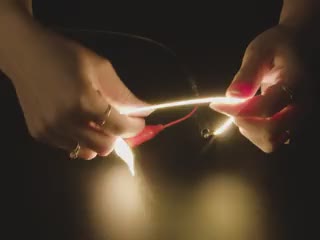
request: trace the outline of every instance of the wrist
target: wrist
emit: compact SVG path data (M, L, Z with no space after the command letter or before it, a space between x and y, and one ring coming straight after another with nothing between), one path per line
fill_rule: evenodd
M36 22L31 15L24 10L20 12L18 11L1 11L0 16L0 34L1 38L0 47L0 70L4 72L10 79L15 80L15 73L19 70L20 66L23 61L28 55L31 57L30 52L31 47L36 44L37 40L37 36L40 34L41 28Z
M282 8L279 21L279 24L289 29L294 33L303 33L305 34L319 32L318 28L319 28L318 24L320 20L320 2L317 0L284 0L283 8Z
M307 35L311 34L315 34L320 32L319 29L319 25L317 24L320 20L320 16L309 16L301 19L288 17L288 18L281 19L279 22L279 25L283 26L290 30L292 33L301 34L307 34Z

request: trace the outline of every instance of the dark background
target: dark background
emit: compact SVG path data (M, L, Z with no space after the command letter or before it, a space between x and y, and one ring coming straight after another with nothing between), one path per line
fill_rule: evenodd
M197 84L198 95L222 94L240 65L242 56L247 45L255 36L277 23L282 1L259 1L245 0L202 3L198 2L182 3L167 2L129 3L122 2L110 3L103 1L35 1L34 11L36 16L42 23L54 28L90 47L98 53L112 59L121 77L136 94L150 101L164 100L168 98L194 96L189 83L174 59L162 50L150 44L133 40L113 38L106 34L72 31L70 29L107 30L131 33L148 37L164 43L175 51ZM139 150L140 166L146 177L155 186L161 185L161 189L168 189L172 186L181 186L187 192L196 187L205 177L225 172L244 177L256 187L268 204L265 209L271 222L270 233L273 239L303 239L314 234L316 223L312 218L315 214L317 205L315 199L318 190L317 183L317 138L318 129L313 118L307 118L303 133L288 146L271 155L265 155L245 139L234 129L225 137L214 143L205 154L199 154L206 143L199 135L199 131L213 122L219 122L224 117L201 108L196 118L162 135ZM35 142L27 134L22 115L10 82L1 80L1 108L5 113L0 123L4 141L2 161L6 187L3 195L8 201L10 221L6 219L9 225L13 227L12 238L16 233L37 239L102 239L93 237L86 213L83 186L96 172L115 163L99 159L89 162L73 162L67 161L65 154ZM149 121L164 122L181 115L190 109L183 109L177 112L157 115ZM177 239L168 233L164 233L165 239ZM177 198L179 203L169 202L169 204L179 204L185 200ZM168 202L164 203L158 203L165 208ZM144 160L147 154L152 160ZM158 179L167 179L165 183ZM162 196L159 192L154 196Z

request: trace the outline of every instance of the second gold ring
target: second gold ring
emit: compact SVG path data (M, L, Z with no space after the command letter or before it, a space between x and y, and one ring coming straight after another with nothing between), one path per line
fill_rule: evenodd
M108 106L104 113L102 123L101 121L100 125L102 128L105 124L108 118L110 117L112 109L111 105L108 105Z

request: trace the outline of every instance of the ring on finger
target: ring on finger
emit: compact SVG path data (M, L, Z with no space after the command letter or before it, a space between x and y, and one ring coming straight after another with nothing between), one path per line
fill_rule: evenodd
M69 157L72 159L77 159L80 151L81 149L81 147L79 143L77 143L76 147L70 152Z

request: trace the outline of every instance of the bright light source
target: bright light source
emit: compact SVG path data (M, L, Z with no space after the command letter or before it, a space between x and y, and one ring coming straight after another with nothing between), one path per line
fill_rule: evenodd
M223 133L230 128L234 120L234 119L235 118L231 117L223 123L220 127L213 132L214 135L219 135Z
M192 105L196 105L208 103L225 104L238 104L243 102L247 100L242 98L221 97L210 97L208 98L200 98L185 100L171 102L154 105L144 107L134 108L122 109L119 113L127 115L136 113L143 112L153 111L159 109L175 107L182 106Z
M154 105L143 107L123 109L119 112L122 114L127 115L136 113L143 112L153 111L159 109L177 107L179 106L196 105L208 103L227 104L238 104L243 102L247 100L242 98L220 97L210 97L206 98L200 98L185 100L171 102ZM133 177L135 175L134 166L134 156L132 151L130 147L122 138L117 138L115 145L115 151L118 156L126 163ZM225 132L232 124L234 119L231 116L224 124L214 131L213 135L219 135Z
M132 176L136 175L135 174L134 167L134 156L132 151L130 147L122 138L118 138L115 143L115 149L114 147L115 152L127 165L130 171Z

